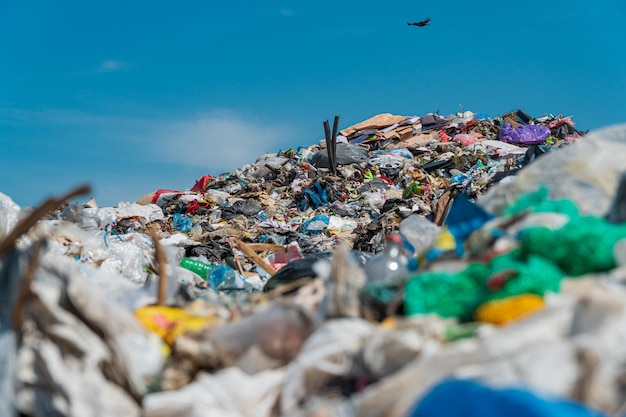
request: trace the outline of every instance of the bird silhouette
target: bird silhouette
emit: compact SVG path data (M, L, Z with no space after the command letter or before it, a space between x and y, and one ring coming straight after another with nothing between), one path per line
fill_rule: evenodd
M407 23L407 25L412 26L414 26L423 27L428 25L430 21L430 18L427 18L423 20L418 22L411 23Z

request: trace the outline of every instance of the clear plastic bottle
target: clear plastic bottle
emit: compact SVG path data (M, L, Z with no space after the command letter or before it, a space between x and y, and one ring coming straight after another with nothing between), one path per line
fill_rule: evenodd
M207 273L206 279L212 289L217 292L222 291L238 290L245 289L245 283L240 275L233 269L227 265L223 264L219 265L213 265L213 268Z
M210 264L196 259L183 257L178 265L195 273L207 281L210 287L217 292L222 291L226 291L246 288L244 279L232 268L225 264Z
M403 238L398 234L394 234L387 235L384 249L380 252L371 258L365 267L366 274L369 282L382 281L394 278L398 278L408 276L410 272L409 265L410 258L405 251Z
M405 240L405 247L413 252L413 256L419 256L425 252L435 241L441 230L441 228L428 219L417 214L412 214L400 222L399 231L401 235Z

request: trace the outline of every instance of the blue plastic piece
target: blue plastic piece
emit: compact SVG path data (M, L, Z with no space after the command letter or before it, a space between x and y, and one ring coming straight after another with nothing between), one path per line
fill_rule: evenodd
M186 232L190 231L193 225L193 221L188 215L184 214L177 213L172 215L173 226L177 231Z
M217 292L223 291L228 292L232 290L241 290L245 289L245 282L241 276L234 270L227 265L221 264L222 265L217 265L212 268L207 275L207 281L212 289Z
M300 228L303 233L309 235L313 235L320 234L326 227L329 223L329 216L323 215L316 215L302 224ZM320 227L323 225L325 227Z
M327 204L328 202L328 194L326 189L322 185L319 181L316 181L312 187L303 190L302 194L305 198L300 204L299 208L302 212L309 206L315 209Z
M485 223L494 217L475 203L470 200L466 194L462 193L457 196L454 200L446 219L445 223L448 229L455 239L456 249L457 255L463 256L464 252L464 242L472 233L482 227Z
M477 382L466 380L448 380L439 384L426 395L406 417L608 417L599 411L593 410L582 405L565 399L552 399L544 398L525 390L514 388L496 389L485 386Z

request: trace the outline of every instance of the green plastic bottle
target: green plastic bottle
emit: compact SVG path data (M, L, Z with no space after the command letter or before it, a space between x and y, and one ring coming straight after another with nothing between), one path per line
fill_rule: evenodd
M195 273L201 277L206 280L209 273L215 266L192 258L183 257L178 265Z

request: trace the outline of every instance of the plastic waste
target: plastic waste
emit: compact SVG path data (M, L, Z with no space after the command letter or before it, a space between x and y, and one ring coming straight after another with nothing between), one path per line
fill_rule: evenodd
M318 274L313 267L314 264L321 260L330 258L332 251L322 251L308 256L304 258L295 260L287 264L282 268L267 281L263 289L265 292L270 291L282 285L292 283L302 279L310 279L317 278Z
M431 221L423 216L413 214L401 221L399 228L399 232L405 242L404 243L405 247L414 255L419 256L429 248L436 240L441 228Z
M227 265L223 264L213 266L207 274L206 279L212 289L217 292L235 290L244 290L248 288L245 281L241 275Z
M489 220L493 218L487 211L470 200L466 194L462 193L455 198L449 210L445 223L449 231L455 238L457 255L462 256L464 253L464 243L471 233L483 226Z
M276 252L271 254L265 259L271 266L277 270L279 270L287 264L292 261L302 259L302 254L298 245L297 242L295 242L289 245L286 252Z
M541 125L522 125L515 129L512 128L511 124L506 123L500 131L498 138L503 142L526 145L536 145L544 143L550 134L550 130L548 127Z
M402 238L399 234L391 234L386 237L383 251L371 258L365 267L366 274L369 282L380 281L407 276L410 272L408 268L409 258L404 250L404 242Z
M442 382L436 386L420 400L416 407L409 413L407 417L424 417L436 415L442 417L452 417L471 416L494 417L506 416L515 417L551 417L555 416L568 417L602 417L606 415L584 405L562 398L544 398L535 393L518 388L493 388L476 381L468 380L456 380L450 379Z
M303 211L310 206L313 208L318 208L328 203L328 194L325 186L318 181L316 181L312 187L304 189L302 192L303 199L299 205L299 209Z
M386 198L385 194L380 192L363 192L362 194L364 198L365 203L372 208L378 210L382 208L385 202Z
M516 155L523 155L526 153L526 149L512 144L496 140L485 140L475 144L474 147L484 147L490 151L495 148L495 154L499 156Z
M350 144L338 143L336 150L337 165L348 165L354 163L359 163L367 161L369 158L367 149L357 145ZM328 157L326 149L322 149L313 156L311 162L315 167L329 168Z
M170 345L174 343L176 337L191 331L198 331L215 321L215 317L198 316L177 307L161 306L144 306L134 311L134 315L144 328L154 333Z
M331 217L324 215L318 215L304 222L301 226L301 230L306 234L311 235L320 234L323 230L327 228Z
M240 215L247 217L253 217L260 213L262 209L261 205L249 200L237 200L227 207L223 207L221 217L227 220L231 219Z
M212 269L213 265L199 260L190 258L189 257L185 257L180 260L179 265L184 268L195 273L204 279L206 279L207 275Z
M499 325L507 324L514 321L519 320L544 308L545 303L543 298L535 294L520 294L520 295L489 301L479 306L475 313L476 320Z
M183 232L187 232L191 230L193 223L191 219L188 215L184 214L177 213L172 215L172 219L174 228L179 231Z
M476 136L470 134L466 134L460 133L461 134L456 134L453 139L458 142L462 145L464 146L468 146L477 142L478 140Z

